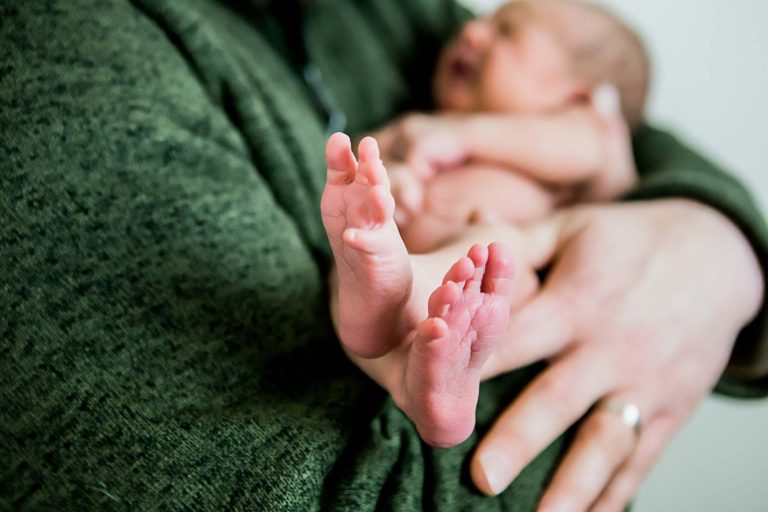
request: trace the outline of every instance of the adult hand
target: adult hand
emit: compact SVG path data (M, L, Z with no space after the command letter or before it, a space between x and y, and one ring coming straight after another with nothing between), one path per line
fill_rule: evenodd
M621 511L632 498L649 469L673 435L712 388L727 363L736 335L757 311L763 295L761 271L749 244L731 222L710 207L686 200L665 200L643 203L575 208L531 228L530 233L538 248L538 263L553 262L549 277L534 298L511 316L508 341L488 361L486 378L545 358L550 364L502 414L478 447L471 464L472 477L479 489L488 494L500 493L538 453L581 418L585 418L541 502L539 511ZM591 407L607 400L636 404L642 416L641 428L634 430L608 409Z

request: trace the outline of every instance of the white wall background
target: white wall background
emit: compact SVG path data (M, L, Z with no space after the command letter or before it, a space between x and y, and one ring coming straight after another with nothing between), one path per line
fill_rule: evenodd
M651 120L668 127L742 178L765 208L768 202L768 0L643 0L599 0L622 16L644 36L654 60L654 87L650 106ZM714 397L705 402L693 419L678 435L639 493L634 512L701 511L768 512L768 401L740 402ZM462 0L466 4L481 11L489 11L501 3L497 0Z

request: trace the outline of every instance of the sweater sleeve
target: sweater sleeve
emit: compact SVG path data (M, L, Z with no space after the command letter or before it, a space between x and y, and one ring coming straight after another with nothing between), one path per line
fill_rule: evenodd
M409 419L343 355L330 323L322 266L327 254L317 208L323 180L323 126L302 83L254 26L254 3L207 0L54 0L47 2L0 3L0 311L0 510L448 510L533 510L567 443L567 435L554 442L504 494L494 498L481 497L470 484L466 462L479 436L450 450L435 450L423 444ZM442 18L447 1L342 0L310 3L315 10L306 27L324 74L360 129L369 128L403 103L410 76L401 72L399 56L422 42L415 25ZM484 385L477 423L482 433L540 368L519 371ZM393 36L370 29L386 22ZM420 15L409 21L406 9Z
M323 181L323 126L302 83L254 27L255 3L206 0L56 0L0 4L0 299L0 510L49 510L533 510L567 443L566 435L553 443L504 494L494 498L481 497L469 483L466 462L479 436L450 450L433 450L422 443L414 427L378 387L352 365L340 349L330 323L322 263L327 252L317 206ZM448 0L311 2L315 12L305 20L311 48L327 79L361 131L369 128L403 103L410 77L399 68L401 56L422 42L415 26L445 17ZM477 425L482 433L538 369L517 372L483 385ZM392 35L371 29L386 23Z
M639 185L626 197L631 200L640 200L670 197L682 197L700 201L713 207L729 217L742 231L751 244L763 270L763 280L768 276L768 226L754 199L740 182L666 132L649 127L643 127L634 137L634 150L640 177ZM735 368L748 365L752 362L768 360L768 307L765 300L755 320L741 331L732 354L731 366ZM738 377L727 369L715 391L742 398L756 398L768 395L768 376L753 378Z

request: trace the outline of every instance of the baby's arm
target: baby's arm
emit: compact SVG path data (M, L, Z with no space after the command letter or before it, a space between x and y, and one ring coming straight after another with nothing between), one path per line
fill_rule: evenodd
M539 181L551 184L569 184L587 181L597 174L604 161L603 146L596 116L587 107L577 107L558 113L543 115L497 114L479 114L468 117L460 128L462 142L467 159L494 162L513 169Z
M618 113L600 112L592 106L575 106L561 112L544 115L475 115L466 120L463 138L469 159L488 160L500 163L543 183L557 185L582 185L577 200L602 200L614 198L629 189L637 179L632 153L629 130Z
M485 113L464 116L413 116L402 121L393 129L400 137L391 137L395 142L393 146L409 164L426 176L442 168L448 168L471 160L495 163L525 175L543 184L558 185L581 185L580 200L596 200L613 198L629 189L636 178L630 143L629 131L618 109L618 96L609 88L605 88L594 94L592 104L572 106L559 111L545 114Z

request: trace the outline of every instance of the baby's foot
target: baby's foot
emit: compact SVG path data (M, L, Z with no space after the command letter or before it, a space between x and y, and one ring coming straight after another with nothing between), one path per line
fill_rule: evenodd
M374 358L385 354L402 341L408 328L404 327L404 310L411 295L413 275L410 259L393 218L395 203L390 191L387 173L379 157L378 147L374 139L367 137L360 142L358 149L360 160L359 165L352 152L349 137L337 132L327 141L326 154L328 168L326 185L321 200L322 219L333 251L338 276L339 304L339 335L346 348L355 355L366 358Z
M442 285L433 292L429 300L429 317L419 324L407 358L404 374L404 390L400 397L394 396L398 404L415 423L423 439L431 445L441 447L453 446L465 440L474 429L476 404L478 397L481 368L497 343L506 332L510 311L509 295L512 283L511 255L504 246L495 243L486 248L480 245L473 246L467 256L456 262L446 275Z

